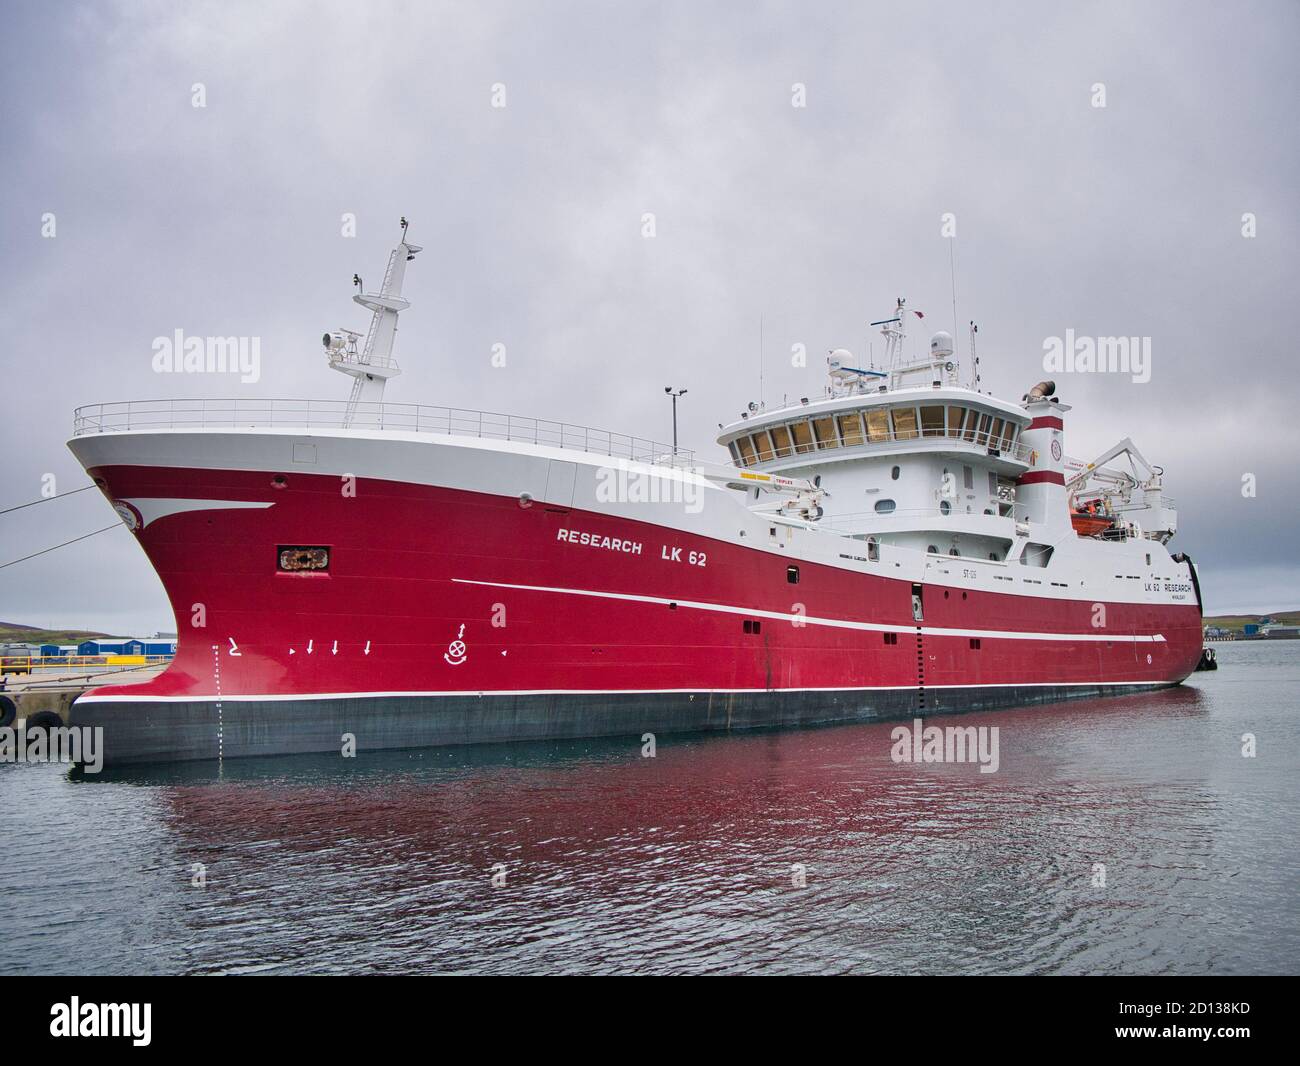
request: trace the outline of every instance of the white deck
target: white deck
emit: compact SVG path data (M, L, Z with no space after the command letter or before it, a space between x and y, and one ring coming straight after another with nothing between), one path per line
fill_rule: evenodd
M75 410L73 437L99 433L208 429L354 430L368 432L425 433L501 440L672 466L688 466L693 463L693 451L651 440L589 427L485 411L400 403L357 403L335 400L237 398L233 399L147 400L97 404Z

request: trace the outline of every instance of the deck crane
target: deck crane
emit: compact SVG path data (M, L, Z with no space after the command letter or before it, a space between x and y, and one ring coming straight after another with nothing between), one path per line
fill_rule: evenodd
M1177 527L1177 512L1173 501L1163 495L1163 469L1148 462L1130 439L1126 437L1086 465L1065 482L1072 509L1084 508L1090 501L1100 504L1108 514L1127 516L1128 535L1145 535L1164 544L1172 537ZM1129 459L1129 470L1107 469L1105 465L1125 456ZM1141 498L1135 501L1135 494L1141 492Z

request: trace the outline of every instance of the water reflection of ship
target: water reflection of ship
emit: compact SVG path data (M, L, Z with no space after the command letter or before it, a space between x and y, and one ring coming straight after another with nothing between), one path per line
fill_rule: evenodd
M918 892L926 897L926 930L1040 942L1049 956L1088 886L1093 861L1149 866L1158 825L1187 788L1188 769L1165 760L1153 775L1151 749L1178 719L1204 715L1198 691L1183 689L1073 705L1048 718L1028 708L945 721L1002 727L1004 756L1000 772L983 776L974 765L900 765L890 761L892 723L727 737L700 735L662 741L655 759L642 759L638 742L608 740L371 753L354 761L311 755L227 762L218 781L213 767L195 764L108 770L109 788L133 781L147 791L171 856L188 881L193 864L204 864L206 887L185 892L182 913L192 970L454 970L608 968L696 969L743 957L750 968L781 967L798 945L851 936L857 946L841 964L867 968L896 951L926 951L907 929ZM841 952L812 951L809 963L825 970ZM794 877L801 872L811 891L793 903ZM496 871L504 871L504 892L491 887Z

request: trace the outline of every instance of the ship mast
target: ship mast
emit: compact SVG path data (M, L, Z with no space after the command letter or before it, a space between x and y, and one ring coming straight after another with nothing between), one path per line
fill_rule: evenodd
M399 313L411 305L401 295L406 265L422 248L406 241L408 222L404 217L400 221L403 239L392 252L378 293L365 292L361 278L355 274L353 281L361 291L353 296L354 302L372 311L372 320L363 345L359 351L356 342L360 335L349 330L341 330L323 337L330 367L354 378L343 425L350 426L358 422L378 424L382 421L380 408L387 380L401 372L392 356Z
M881 332L886 341L885 361L889 372L889 388L894 389L920 382L958 385L959 365L956 359L952 336L945 331L938 331L931 339L928 357L908 358L905 348L908 307L904 299L899 297L893 317L871 323L872 326L882 326ZM922 312L913 311L919 318Z

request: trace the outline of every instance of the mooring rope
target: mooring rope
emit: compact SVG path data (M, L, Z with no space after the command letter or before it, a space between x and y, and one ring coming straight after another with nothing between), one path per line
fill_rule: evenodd
M0 564L1 569L29 560L69 545L115 528L125 528L122 522L117 522L109 526L94 531L21 558Z
M47 497L5 509L0 511L0 515L6 514L35 505L81 492L93 488L98 487L92 484Z

